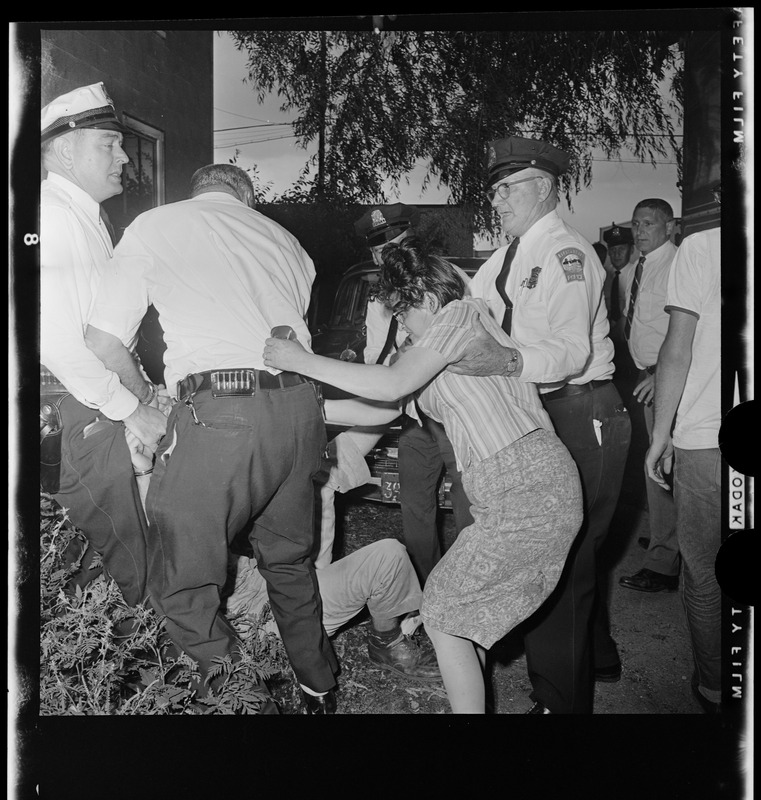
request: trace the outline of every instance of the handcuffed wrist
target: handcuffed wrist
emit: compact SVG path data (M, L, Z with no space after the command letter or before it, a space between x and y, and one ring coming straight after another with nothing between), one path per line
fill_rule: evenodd
M135 477L139 477L151 474L153 471L153 467L150 468L142 471L137 471L133 469L133 473Z

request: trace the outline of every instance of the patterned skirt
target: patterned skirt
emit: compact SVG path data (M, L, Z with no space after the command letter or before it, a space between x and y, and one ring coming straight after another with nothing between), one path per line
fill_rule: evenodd
M421 611L424 624L440 631L469 639L487 649L540 607L558 582L571 545L582 523L582 492L577 468L567 449L553 432L539 428L463 473L463 485L472 505L473 524L462 531L426 580Z

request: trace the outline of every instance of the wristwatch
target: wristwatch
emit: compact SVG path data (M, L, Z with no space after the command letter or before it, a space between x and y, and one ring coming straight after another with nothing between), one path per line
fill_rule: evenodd
M506 363L506 371L507 377L511 375L517 370L518 366L519 358L519 354L517 349L513 348L512 352L512 356L510 360Z
M148 381L149 393L149 398L145 401L141 401L141 404L145 405L149 405L153 401L156 396L157 392L156 386L152 382Z

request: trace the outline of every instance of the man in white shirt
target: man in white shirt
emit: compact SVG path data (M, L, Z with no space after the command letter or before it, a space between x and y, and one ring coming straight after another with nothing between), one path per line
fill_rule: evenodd
M648 440L652 433L655 374L658 357L669 323L669 315L665 308L669 274L677 249L671 240L675 224L673 211L669 203L659 198L641 200L635 207L632 218L632 232L639 255L637 262L627 266L622 273L625 289L624 333L634 364L639 371L631 400L641 404ZM623 587L643 592L674 591L678 588L679 552L675 528L676 516L672 494L647 476L645 482L647 496L650 539L642 567L635 575L621 577L619 583Z
M197 692L205 693L215 658L236 657L237 635L220 609L220 592L226 580L228 547L236 535L251 524L250 542L287 652L302 691L305 713L335 713L335 676L338 664L322 624L322 606L312 559L314 543L314 480L326 442L324 419L315 387L299 375L265 369L261 353L273 327L288 328L306 348L312 340L305 321L315 269L311 258L289 232L254 209L254 189L246 172L230 164L211 164L194 172L189 199L142 213L126 230L113 259L114 268L101 284L87 332L87 343L104 362L114 364L125 379L134 367L127 350L150 303L157 309L165 335L165 376L168 390L176 399L159 451L145 505L151 525L148 586L153 604L164 617L171 639L199 664L201 679Z
M471 296L484 298L493 316L519 345L504 348L477 325L473 342L461 361L448 369L478 375L502 374L519 381L535 383L557 433L578 466L584 493L584 523L573 545L557 588L526 624L524 641L534 704L528 713L592 713L594 680L618 681L622 669L616 646L608 631L595 633L595 660L593 665L591 631L604 599L599 597L595 557L607 533L617 503L629 445L631 426L629 416L611 379L614 371L612 345L603 294L604 270L592 245L557 215L558 179L570 166L570 155L547 142L514 136L489 143L487 196L498 215L509 245L496 251L469 283Z
M673 468L673 490L676 509L676 531L683 564L683 597L692 646L695 668L691 683L694 695L706 713L716 713L722 709L722 593L716 578L715 564L721 543L722 517L722 461L718 438L721 421L721 240L719 227L686 236L678 249L672 265L668 283L666 306L669 317L668 329L657 362L652 443L646 455L645 466L649 476L666 490L670 487L666 478Z
M41 156L47 175L41 186L40 229L40 287L41 433L41 485L66 509L71 520L85 534L90 545L70 585L84 585L101 571L88 568L96 550L130 606L145 599L146 581L145 539L147 528L124 434L125 426L153 449L166 428L166 416L159 410L157 390L138 369L130 383L122 384L116 374L105 367L85 345L84 332L93 297L113 253L112 241L100 214L100 202L122 192L121 171L128 158L122 147L123 128L102 82L72 90L44 106L41 113Z

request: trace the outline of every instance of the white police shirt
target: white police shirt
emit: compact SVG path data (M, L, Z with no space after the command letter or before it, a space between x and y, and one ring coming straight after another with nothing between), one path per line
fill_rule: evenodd
M60 175L51 172L41 185L40 228L40 360L78 401L89 407L98 409L111 419L121 420L133 412L138 404L138 398L122 385L117 375L109 370L85 345L84 334L93 299L102 276L109 267L113 251L110 237L100 217L100 206L82 189Z
M167 347L164 355L166 387L172 395L178 382L191 373L220 369L251 368L281 372L264 366L263 355L265 343L273 326L291 326L301 344L311 351L311 336L305 321L315 270L312 260L293 235L277 223L224 192L206 192L192 198L145 211L127 228L115 251L112 268L100 284L90 323L120 338L126 346L133 340L146 309L152 303L159 314Z
M553 210L538 221L521 237L506 285L507 293L513 303L511 335L518 345L523 361L523 370L518 380L536 383L541 393L551 391L569 383L580 384L612 377L614 346L608 335L607 309L603 298L604 270L592 245ZM479 270L470 283L470 295L484 299L495 319L501 321L506 307L495 286L507 250L506 246L497 250Z

